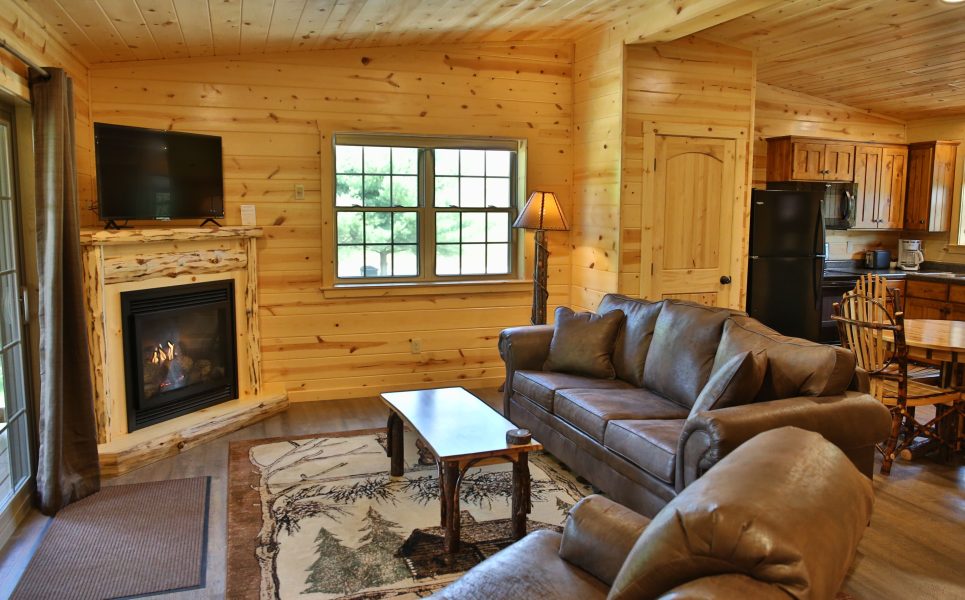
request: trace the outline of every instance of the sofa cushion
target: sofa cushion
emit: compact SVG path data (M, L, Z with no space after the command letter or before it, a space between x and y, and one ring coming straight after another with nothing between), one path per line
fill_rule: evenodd
M730 313L724 310L681 301L667 300L657 319L653 340L648 353L646 367L643 374L644 387L678 403L690 410L710 376L724 324Z
M691 415L704 411L751 403L760 389L765 375L767 364L767 356L764 351L754 352L747 351L736 355L725 363L714 369L709 380L702 390L690 412Z
M607 425L604 438L604 446L652 475L669 484L674 482L676 448L686 419L660 419L658 420L611 420Z
M611 359L615 339L624 318L623 311L614 310L604 314L585 312L576 313L567 307L560 307L556 309L554 332L544 370L563 372L592 377L614 379L616 374Z
M643 375L645 363L652 340L657 318L663 305L662 301L654 302L613 294L607 294L598 308L601 313L616 309L623 311L625 315L624 325L619 331L615 341L612 359L617 378L627 381L638 387L643 387Z
M558 390L572 388L595 389L632 389L631 385L623 381L615 379L598 379L569 374L543 371L531 371L522 370L514 372L513 381L513 390L535 403L550 413L554 412L554 396Z
M633 419L637 420L654 419L686 419L688 411L675 403L646 390L633 388L624 390L568 389L558 391L554 403L556 415L598 442L602 444L607 424L610 420Z
M768 363L763 383L756 399L762 401L798 396L823 396L840 394L847 390L854 375L856 360L850 351L837 347L825 345L798 338L783 336L752 318L735 316L726 322L715 360L715 369L740 353L747 351L767 351Z

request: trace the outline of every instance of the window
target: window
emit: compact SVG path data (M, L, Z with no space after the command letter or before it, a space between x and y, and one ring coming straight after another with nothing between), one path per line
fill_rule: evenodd
M336 281L342 283L449 281L484 279L504 279L515 276L514 236L511 227L516 215L520 167L518 163L522 142L513 140L438 138L369 134L340 134L335 136L335 203Z

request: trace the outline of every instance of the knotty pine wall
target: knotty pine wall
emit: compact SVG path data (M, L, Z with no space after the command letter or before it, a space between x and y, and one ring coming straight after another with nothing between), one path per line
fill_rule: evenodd
M903 121L816 97L759 82L757 87L753 163L753 186L762 189L766 182L766 170L767 138L788 135L797 135L859 141L875 141L897 143L906 143L906 127ZM831 258L835 260L858 258L866 249L879 248L897 251L898 232L829 231L827 236Z
M571 302L575 310L594 310L607 292L617 292L620 255L620 237L621 149L620 145L623 123L622 69L624 50L622 27L604 27L577 41L575 45L574 79L573 192L574 200L570 236L572 248L572 283Z
M645 121L672 123L694 123L711 126L736 126L751 131L754 115L755 66L752 53L695 36L690 36L673 42L655 45L627 46L624 77L625 110L623 148L623 188L621 208L622 256L619 281L621 293L649 298L651 290L641 283L641 238L650 225L643 221L643 214L653 214L641 192L644 171L647 167L643 162L643 127ZM745 200L745 205L734 212L734 235L742 238L741 246L746 256L746 210L749 205ZM741 281L740 275L734 272L734 281ZM736 182L746 188L747 182Z
M225 58L214 57L95 65L91 70L92 108L94 121L213 134L223 136L227 224L240 224L240 204L254 204L266 235L259 243L259 272L264 376L267 383L283 383L293 401L376 395L379 391L445 385L498 385L503 379L503 365L496 348L498 332L508 326L528 324L532 295L530 286L489 286L452 294L403 296L381 291L379 297L335 298L321 289L323 267L331 264L332 252L322 240L332 201L332 133L342 131L517 137L528 139L527 189L556 191L568 216L572 214L573 48L571 43L523 42L421 47L338 50ZM570 300L570 257L566 233L551 233L550 311ZM296 183L305 184L305 200L294 200ZM409 352L412 338L421 339L422 353ZM532 239L528 235L523 246L529 267Z

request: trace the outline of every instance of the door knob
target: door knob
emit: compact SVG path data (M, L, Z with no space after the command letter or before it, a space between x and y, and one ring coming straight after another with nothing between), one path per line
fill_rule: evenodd
M731 283L732 281L731 277L727 275L724 275L720 277L720 283L726 285Z

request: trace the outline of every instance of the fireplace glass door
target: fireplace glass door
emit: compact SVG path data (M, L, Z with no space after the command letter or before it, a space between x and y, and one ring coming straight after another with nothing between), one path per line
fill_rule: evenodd
M237 397L236 354L232 280L215 282L155 289L121 294L125 331L125 367L127 382L129 431Z

